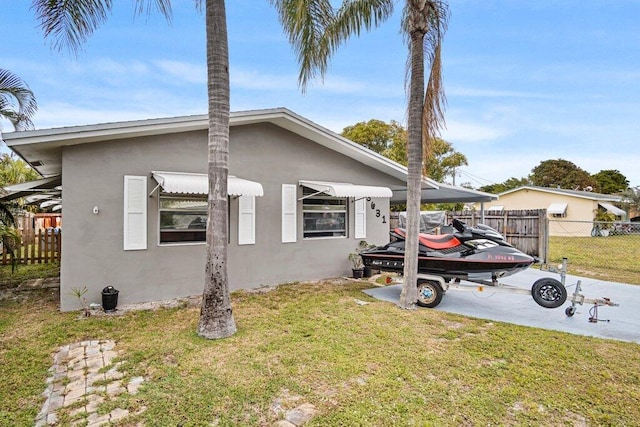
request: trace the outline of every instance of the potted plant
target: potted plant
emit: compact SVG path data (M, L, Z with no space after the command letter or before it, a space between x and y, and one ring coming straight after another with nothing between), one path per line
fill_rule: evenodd
M360 241L358 248L353 252L349 254L349 259L352 263L353 278L371 277L371 268L364 266L360 253L364 250L369 249L375 247L375 245L370 244L365 241Z
M358 250L349 254L349 259L352 264L352 272L354 278L362 278L364 274L364 266L360 255Z
M613 223L616 219L615 215L605 210L596 210L594 220L596 223L594 228L597 227L601 236L609 236L611 227Z

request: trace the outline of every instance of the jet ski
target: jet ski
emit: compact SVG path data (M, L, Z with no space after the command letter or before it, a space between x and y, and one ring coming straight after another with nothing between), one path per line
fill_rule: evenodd
M489 280L493 281L523 271L533 264L537 259L520 251L509 244L499 232L492 228L483 224L473 227L468 226L458 219L454 219L452 225L456 232L450 234L432 235L420 233L419 238L418 273L441 276L447 280L453 279L464 280ZM406 231L400 227L391 231L392 240L389 244L360 252L365 266L377 270L402 273L404 266L404 257L406 238Z

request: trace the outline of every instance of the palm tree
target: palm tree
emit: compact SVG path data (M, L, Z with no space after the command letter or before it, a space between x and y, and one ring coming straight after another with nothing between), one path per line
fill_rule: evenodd
M206 238L206 275L198 331L199 335L209 339L223 338L234 334L236 330L229 293L227 270L227 232L228 228L227 189L229 141L230 89L228 48L225 0L206 0L206 23L209 123L208 146L208 180L209 184L208 211Z
M399 303L400 308L414 309L417 299L418 241L423 159L428 156L431 141L436 137L443 122L444 98L441 75L441 43L448 20L448 6L443 0L407 0L403 11L402 28L409 45L408 74L408 150L407 239L404 270L404 284ZM361 28L368 29L378 25L392 15L395 1L391 0L362 0L344 1L341 8L334 14L329 1L307 2L305 8L300 7L301 2L294 0L271 0L278 10L281 22L297 54L301 67L299 81L303 89L308 81L317 75L323 76L328 66L328 59L341 43L354 34L358 35ZM424 74L425 52L428 56L430 66L428 83L425 93Z
M37 109L36 99L33 93L24 81L11 72L5 69L0 69L0 118L4 118L10 121L16 130L22 130L34 128L31 120Z
M407 224L407 238L405 247L404 282L399 302L400 307L406 309L415 309L417 299L418 241L423 160L429 153L431 141L436 137L443 120L444 95L441 76L441 43L448 20L448 8L445 2L438 0L407 0L403 16L403 29L409 45L409 80L408 137ZM425 52L427 53L430 65L429 76L425 93L424 74ZM423 157L423 148L427 155Z

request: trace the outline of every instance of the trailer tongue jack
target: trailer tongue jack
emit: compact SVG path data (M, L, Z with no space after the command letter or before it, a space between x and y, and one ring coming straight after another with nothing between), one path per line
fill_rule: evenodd
M603 321L609 322L609 320L601 319L598 318L598 307L603 306L619 306L619 303L614 303L611 299L606 297L598 298L587 298L582 293L581 281L578 280L571 298L571 305L565 309L566 316L571 317L575 314L577 310L576 305L593 304L589 311L590 316L588 320L592 323L595 323ZM551 266L547 266L546 270L551 272L560 273L561 277L561 283L565 285L567 266L567 258L563 258L563 262L559 269L556 269Z

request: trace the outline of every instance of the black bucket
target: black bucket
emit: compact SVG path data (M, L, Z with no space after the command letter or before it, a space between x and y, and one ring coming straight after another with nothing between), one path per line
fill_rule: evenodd
M115 311L117 306L118 298L119 291L112 286L108 286L102 289L102 307L105 312L110 312Z

